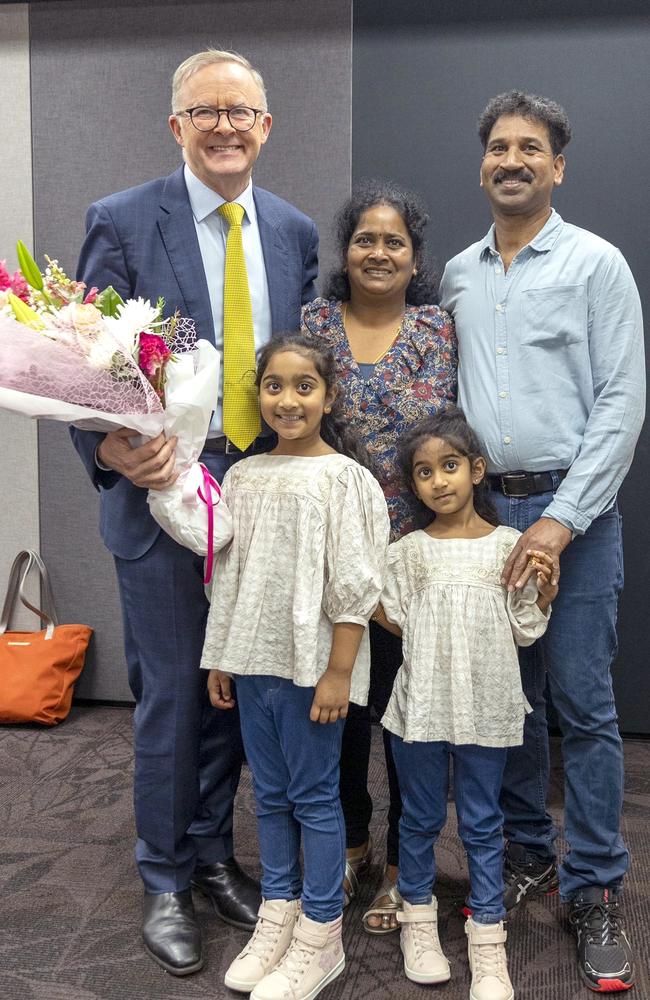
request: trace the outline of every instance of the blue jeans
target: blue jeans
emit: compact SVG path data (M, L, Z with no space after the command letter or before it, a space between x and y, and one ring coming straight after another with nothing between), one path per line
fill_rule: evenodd
M617 651L616 623L618 596L624 583L620 516L616 504L593 522L586 534L576 537L561 554L559 590L546 634L532 646L519 650L523 688L534 712L526 717L523 746L509 749L501 801L504 813L506 837L542 859L553 859L557 831L545 806L550 766L545 698L546 682L556 711L561 732L565 779L565 834L570 848L560 869L560 891L566 901L587 885L619 887L628 866L628 853L619 832L623 792L623 749L618 729L610 668ZM492 492L501 521L522 531L537 520L552 500L551 492L519 499Z
M453 745L446 742L405 742L394 734L390 734L402 799L402 814L399 826L399 868L398 889L405 900L412 904L425 904L431 901L436 872L433 846L446 821L450 756L454 761L454 788L459 834L467 853L471 890L468 902L477 923L496 924L506 916L503 900L503 817L499 804L499 796L507 753L507 749L467 745Z
M334 920L342 914L345 855L345 829L339 797L339 764L344 720L328 724L313 723L308 719L315 689L296 686L289 680L272 676L238 676L236 680L236 698L239 705L243 740L254 783L262 869L262 894L265 899L297 899L302 894L302 910L311 919L322 923ZM302 833L304 880L301 876L299 857Z

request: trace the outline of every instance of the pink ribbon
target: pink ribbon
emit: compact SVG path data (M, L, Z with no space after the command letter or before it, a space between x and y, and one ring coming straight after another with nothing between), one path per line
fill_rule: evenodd
M207 551L205 569L204 585L210 583L212 577L214 556L214 508L219 502L221 498L221 488L204 464L199 463L202 475L204 493L200 486L197 490L197 494L200 500L206 504L208 521Z

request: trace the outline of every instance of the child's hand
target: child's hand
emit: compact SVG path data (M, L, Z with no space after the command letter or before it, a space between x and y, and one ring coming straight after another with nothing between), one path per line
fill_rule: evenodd
M385 614L382 604L380 602L371 617L371 620L375 622L388 631L398 637L402 637L402 629L388 620Z
M311 722L330 723L335 722L339 719L346 719L348 710L350 686L350 676L341 676L328 668L321 677L316 687L313 701L310 712L310 718Z
M527 552L529 563L535 570L538 590L546 605L554 600L558 593L559 561L557 557L539 550L529 549Z
M210 701L213 707L224 709L231 709L235 707L235 701L232 695L232 680L231 676L217 669L209 670L207 685Z

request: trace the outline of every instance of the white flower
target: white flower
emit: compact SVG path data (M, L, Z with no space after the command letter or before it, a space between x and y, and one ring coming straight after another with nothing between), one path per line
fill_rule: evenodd
M8 300L8 296L10 289L5 290L0 290L0 318L9 318L16 319Z
M109 371L113 368L113 360L115 356L115 345L107 342L98 341L86 350L85 355L92 368Z
M139 334L144 331L150 332L150 327L159 320L158 310L147 300L140 298L130 299L118 307L118 317L104 317L104 322L122 349L132 357L136 356Z

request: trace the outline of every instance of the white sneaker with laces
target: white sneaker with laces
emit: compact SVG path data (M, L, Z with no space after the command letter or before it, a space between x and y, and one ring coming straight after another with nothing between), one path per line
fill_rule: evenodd
M264 977L254 988L249 1000L312 1000L344 970L345 962L341 936L342 917L328 923L317 923L301 913L294 926L293 937L288 949L274 970Z
M245 947L229 966L224 978L225 985L231 989L247 993L277 965L291 943L294 926L300 912L300 900L263 900L258 912L258 920L251 938Z
M437 920L437 900L434 895L430 904L410 904L404 900L403 911L397 913L397 919L401 925L400 945L404 958L404 968L407 978L417 983L430 984L446 982L450 979L450 966L441 948L438 935Z
M472 978L470 993L470 1000L514 1000L514 991L508 973L505 946L507 935L502 921L497 924L479 924L469 917L464 927L468 938L468 955Z

